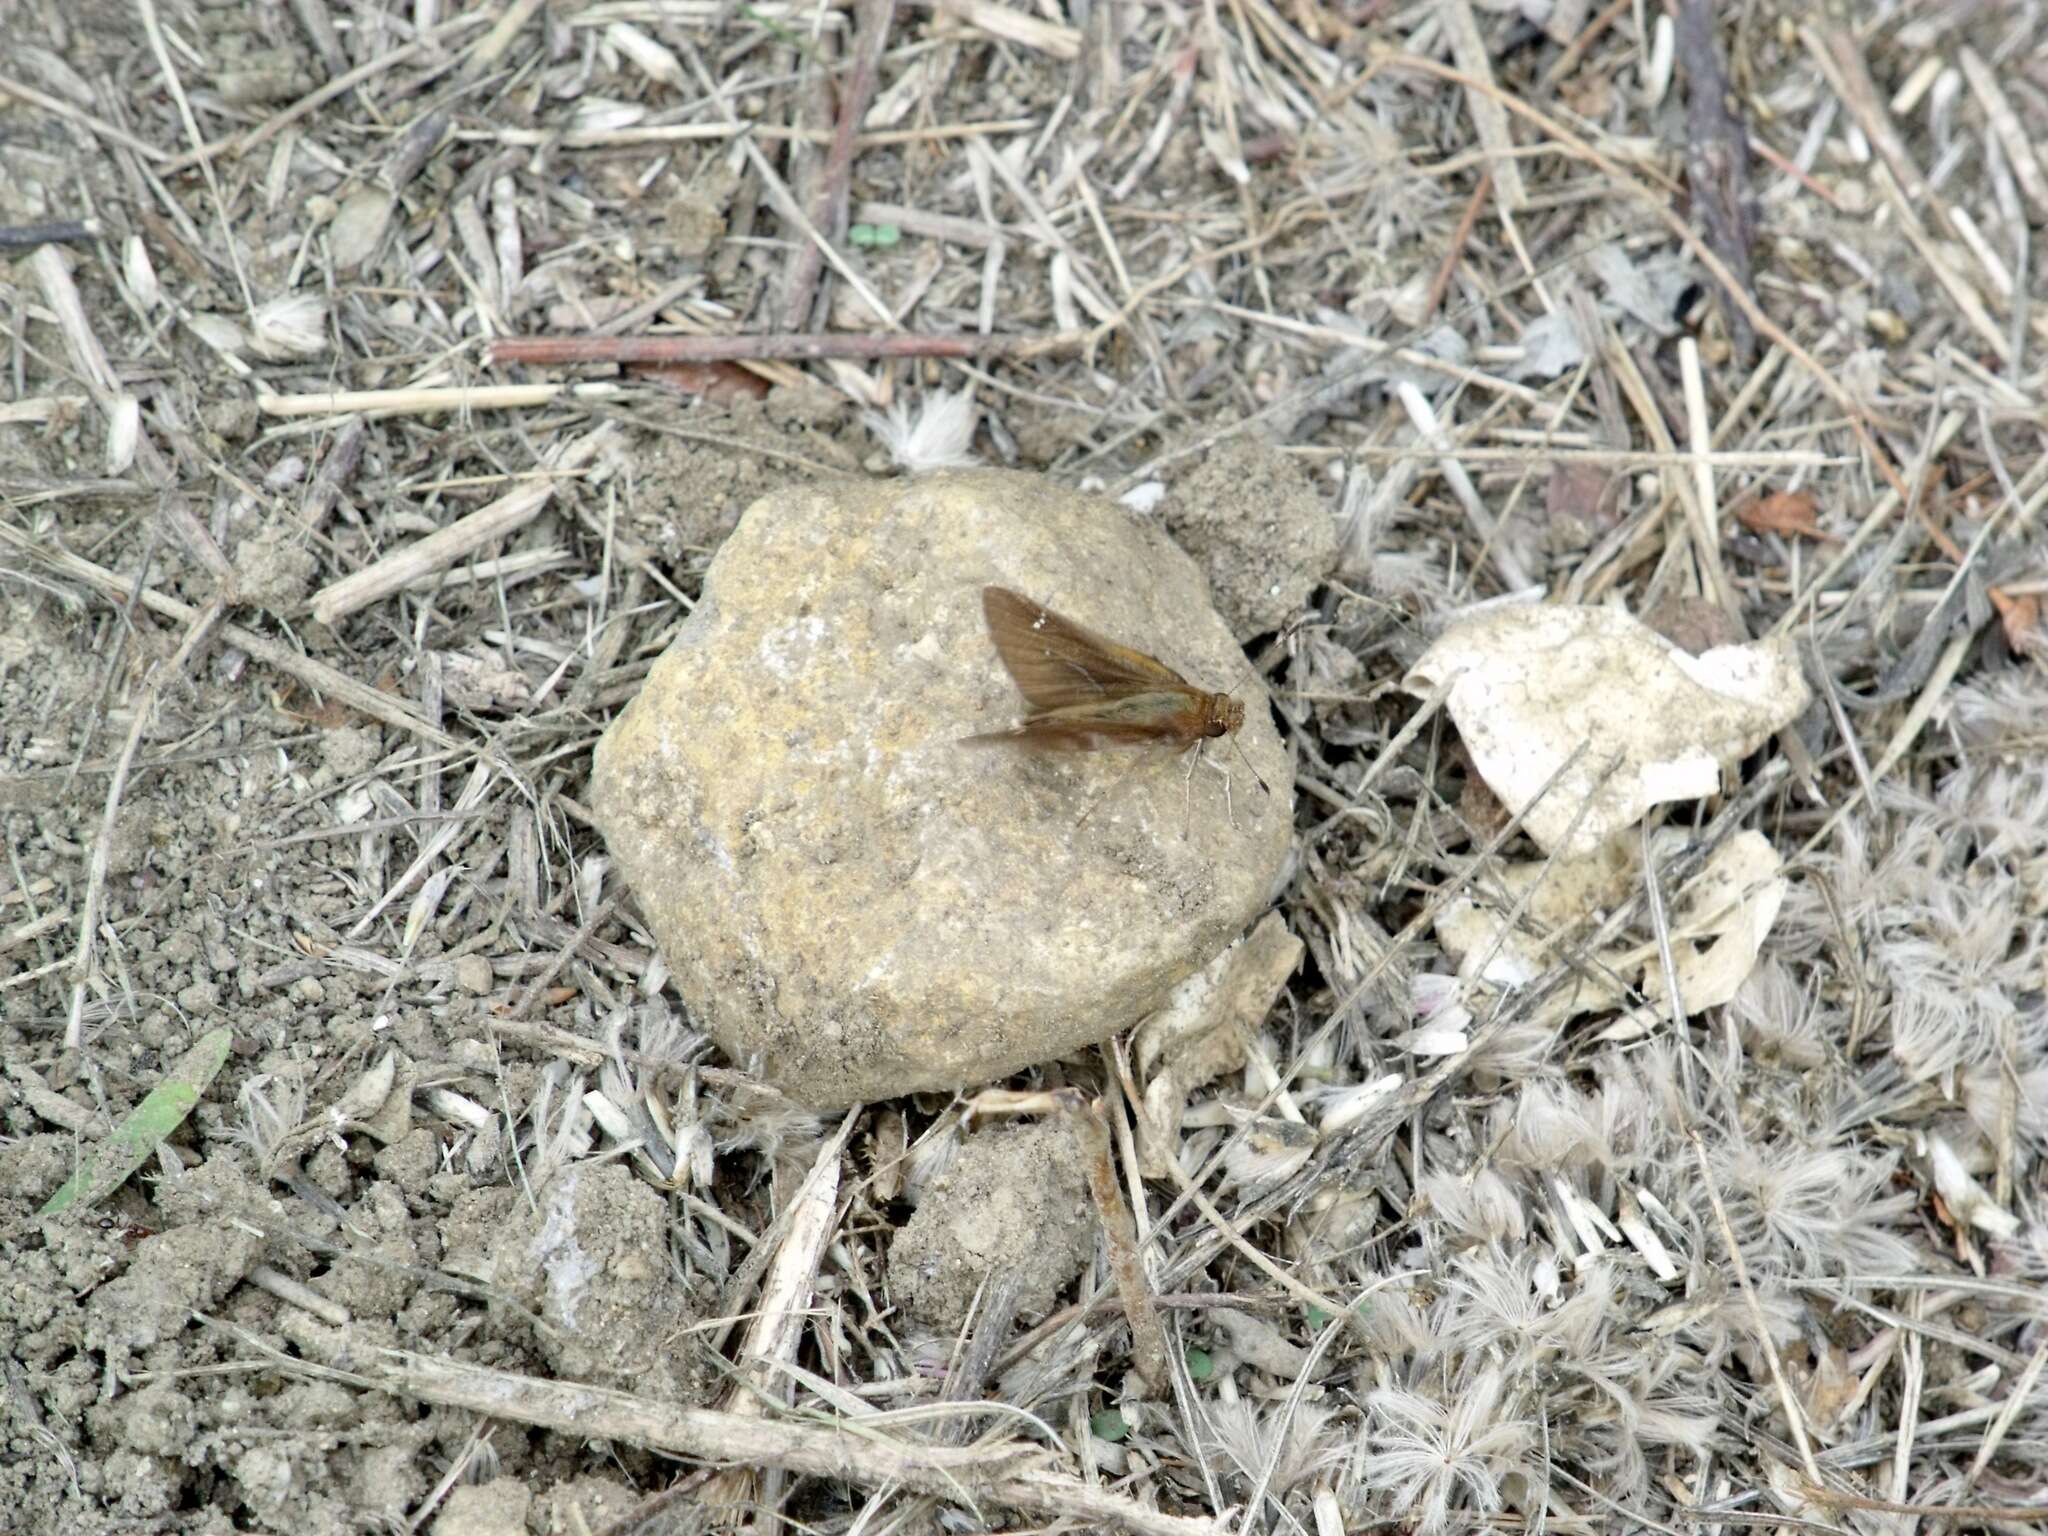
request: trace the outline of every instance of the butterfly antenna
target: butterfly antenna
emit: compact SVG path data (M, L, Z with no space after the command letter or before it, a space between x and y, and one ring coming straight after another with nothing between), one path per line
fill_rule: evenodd
M1250 761L1243 748L1241 741L1233 734L1233 741L1239 756L1262 791L1270 797L1271 792L1268 786Z

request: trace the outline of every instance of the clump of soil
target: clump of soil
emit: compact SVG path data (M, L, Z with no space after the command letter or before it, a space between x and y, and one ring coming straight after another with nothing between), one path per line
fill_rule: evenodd
M1162 512L1167 527L1205 570L1217 607L1240 640L1275 631L1301 611L1313 589L1334 566L1338 554L1335 526L1330 510L1298 464L1265 438L1246 432L1219 445L1195 471L1175 487Z
M913 1216L898 1232L888 1252L891 1289L919 1319L944 1330L966 1319L978 1291L993 1274L1014 1277L1019 1287L1018 1312L1029 1317L1048 1310L1060 1291L1078 1275L1093 1250L1094 1223L1081 1150L1064 1123L1046 1123L987 1132L968 1139L950 1170L935 1179Z

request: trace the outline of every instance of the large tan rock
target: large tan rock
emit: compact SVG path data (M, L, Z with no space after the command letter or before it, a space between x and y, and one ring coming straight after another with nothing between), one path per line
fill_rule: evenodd
M753 504L710 566L701 603L596 749L592 804L611 848L695 1018L733 1058L817 1107L986 1082L1103 1039L1132 1023L1231 940L1269 903L1290 843L1292 778L1260 685L1212 607L1197 569L1166 537L1109 502L1018 473L982 472L790 489ZM985 631L979 589L1006 584L1248 705L1241 745L1272 794L1261 794L1229 740L1207 743L1204 755L1233 774L1186 768L1169 749L1048 756L960 747L959 737L1014 722L1023 706Z

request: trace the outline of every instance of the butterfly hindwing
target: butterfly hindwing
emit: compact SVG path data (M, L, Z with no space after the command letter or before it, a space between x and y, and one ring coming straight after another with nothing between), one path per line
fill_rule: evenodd
M1155 692L1125 694L1114 699L1037 712L1014 729L966 737L964 744L982 746L1005 744L1028 750L1057 751L1134 747L1188 739L1188 721L1200 713L1188 692Z

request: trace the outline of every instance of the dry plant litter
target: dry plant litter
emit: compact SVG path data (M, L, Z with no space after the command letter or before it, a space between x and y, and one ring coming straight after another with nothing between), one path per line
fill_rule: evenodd
M6 1248L0 1525L23 1530L1341 1530L2034 1530L2048 1509L2048 755L2043 752L2048 303L2032 236L2048 213L2048 31L2037 3L1793 8L1554 0L1425 3L577 0L474 5L21 0L0 16L0 812L0 1241ZM1027 1074L1003 1101L932 1094L820 1118L719 1057L676 1007L584 806L590 746L695 602L704 565L747 504L774 487L928 468L966 455L1108 490L1186 538L1273 694L1298 771L1294 863L1275 916L1128 1042ZM1600 869L1538 856L1436 687L1400 685L1473 603L1619 604L1685 655L1763 643L1795 656L1812 701L1705 795L1631 824ZM1010 1116L1073 1127L1079 1186L1120 1212L1049 1307L995 1275L944 1328L901 1304L891 1237ZM140 1174L37 1214L124 1123L152 1125ZM221 1028L234 1042L210 1087L180 1074Z

